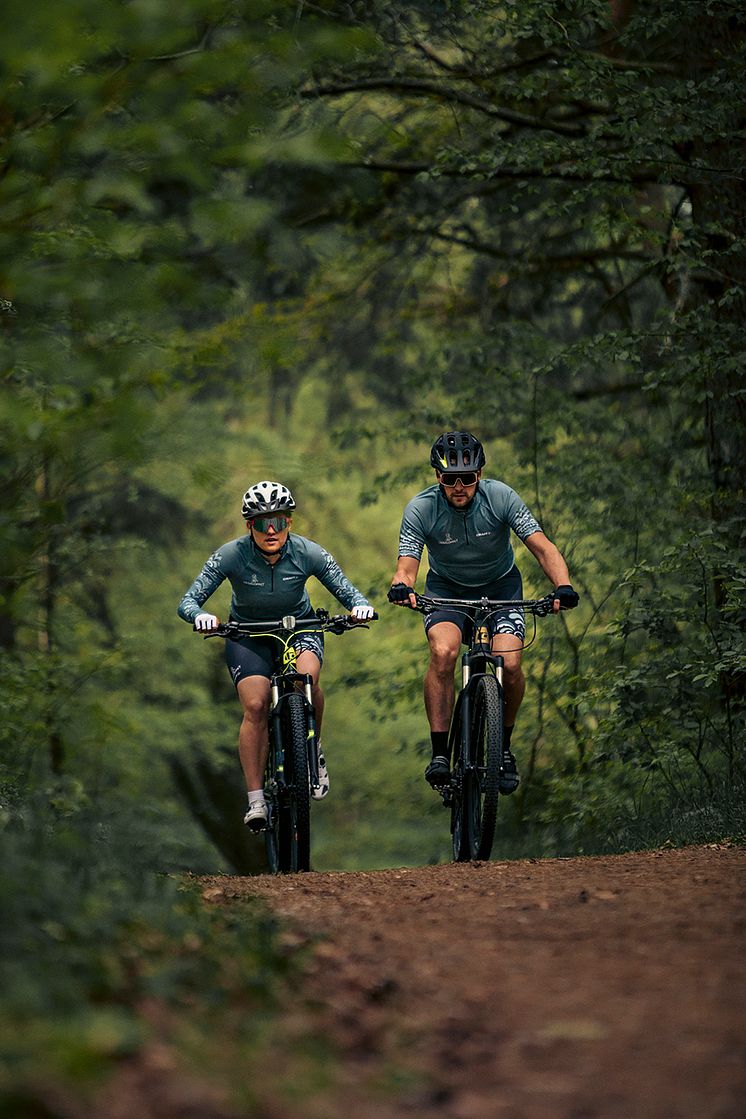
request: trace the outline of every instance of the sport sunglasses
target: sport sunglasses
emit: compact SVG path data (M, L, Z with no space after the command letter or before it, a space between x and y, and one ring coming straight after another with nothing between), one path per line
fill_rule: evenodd
M266 533L270 526L278 533L285 530L290 523L290 519L284 515L266 515L253 517L250 522L251 526L261 533Z
M477 472L473 471L462 472L458 473L442 473L440 476L440 483L447 488L451 488L455 486L460 479L464 487L468 487L476 483L477 479Z

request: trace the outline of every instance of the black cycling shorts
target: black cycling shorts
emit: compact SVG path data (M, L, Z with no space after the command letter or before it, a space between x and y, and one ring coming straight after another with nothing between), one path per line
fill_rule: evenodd
M236 640L226 639L225 644L225 654L227 666L234 684L237 688L240 681L249 676L262 676L269 679L281 664L283 645L273 638L259 638L247 637ZM307 651L314 652L322 665L324 656L324 633L299 633L291 641L297 652Z
M478 600L483 597L496 600L511 600L523 598L522 577L516 565L506 575L482 587L467 587L455 584L429 573L426 582L426 594L435 598L453 598ZM525 625L524 610L512 607L493 614L487 622L491 638L497 634L511 634L523 641L525 637ZM426 633L434 625L445 621L452 622L461 630L463 643L468 645L471 639L472 619L454 607L444 607L424 616L424 622Z

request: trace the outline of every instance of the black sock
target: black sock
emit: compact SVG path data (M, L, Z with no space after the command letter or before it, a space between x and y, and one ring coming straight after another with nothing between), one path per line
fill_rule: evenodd
M514 729L514 726L504 726L503 730L503 734L504 742L503 747L504 751L509 750L511 741L512 733Z
M432 756L442 756L448 758L448 739L449 735L447 731L439 732L430 732L432 751Z

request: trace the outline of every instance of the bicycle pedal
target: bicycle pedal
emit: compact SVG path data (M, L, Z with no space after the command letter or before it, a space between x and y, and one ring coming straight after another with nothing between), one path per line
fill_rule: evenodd
M269 820L265 821L256 820L251 822L246 825L251 835L259 835L270 830Z

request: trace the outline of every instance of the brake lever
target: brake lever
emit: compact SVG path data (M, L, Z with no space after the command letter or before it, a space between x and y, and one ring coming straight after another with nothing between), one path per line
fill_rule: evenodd
M547 595L542 602L535 607L532 612L538 617L543 617L547 616L553 612L553 608L554 596Z

